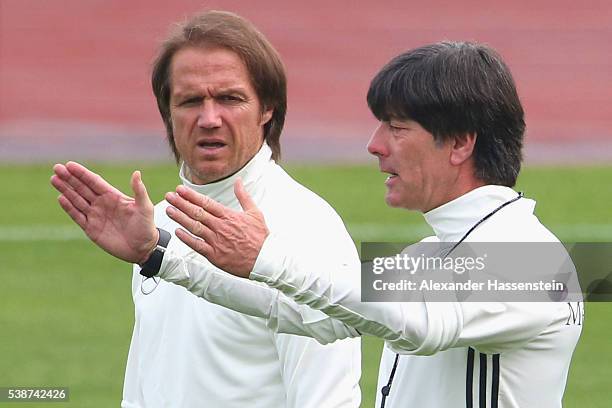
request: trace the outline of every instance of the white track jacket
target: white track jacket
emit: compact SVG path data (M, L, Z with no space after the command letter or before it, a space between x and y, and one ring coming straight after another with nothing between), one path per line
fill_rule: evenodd
M134 268L132 289L135 306L135 322L126 369L122 408L182 407L257 408L285 407L289 408L360 407L360 339L352 338L323 346L312 338L278 333L275 322L265 318L276 303L267 298L265 307L255 301L245 304L246 309L234 306L240 313L213 303L232 306L232 299L245 295L250 299L279 293L263 284L233 277L216 269L204 258L195 254L174 236L170 241L167 260L190 260L201 277L206 269L225 278L224 291L216 290L214 282L200 281L194 284L198 290L218 294L207 301L190 293L182 287L159 279L156 288L152 278L144 283L138 267ZM241 177L246 188L262 211L270 230L288 245L304 248L320 257L334 270L341 270L343 264L358 262L358 255L341 219L326 202L290 178L271 158L271 151L265 143L259 153L237 174L220 182L199 186L191 184L185 177L183 169L180 174L184 184L234 209L241 208L233 192L234 179ZM330 319L321 312L291 302L293 319L303 325L314 327ZM172 233L178 226L164 214L168 203L164 201L155 206L155 225Z
M576 318L584 310L581 303L455 302L361 303L360 297L359 263L350 260L336 269L273 233L266 240L250 277L282 292L262 289L257 293L247 293L246 280L234 284L228 275L199 267L196 260L175 257L172 253L164 260L160 274L163 278L184 286L199 296L210 298L262 316L274 330L310 336L324 343L347 337L369 334L386 340L379 373L379 390L388 382L396 353L401 354L385 408L414 407L560 407L572 355L581 332L582 317ZM483 217L518 194L511 189L499 186L483 186L425 214L425 218L437 235L431 239L443 242L456 242ZM535 201L523 198L502 209L474 230L466 240L474 242L559 242L533 215ZM307 305L332 317L312 324L303 319L303 311L299 305ZM382 398L379 391L377 405Z

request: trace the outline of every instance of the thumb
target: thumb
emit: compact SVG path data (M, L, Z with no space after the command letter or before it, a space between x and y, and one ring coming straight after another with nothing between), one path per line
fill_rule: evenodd
M236 196L244 211L246 212L250 210L258 210L258 209L255 203L244 187L241 178L238 178L234 185L234 191Z
M139 171L135 171L132 175L131 182L131 187L135 195L136 205L141 208L144 208L152 204L147 192L145 185L142 181L141 172Z

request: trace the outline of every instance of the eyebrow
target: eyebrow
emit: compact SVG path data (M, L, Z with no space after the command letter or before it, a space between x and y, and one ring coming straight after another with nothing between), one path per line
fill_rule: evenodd
M402 124L409 125L410 119L402 119L391 117L386 120L383 121L391 123L392 122Z
M247 93L246 89L243 87L228 87L226 88L220 88L216 90L215 94L227 94L236 93L243 94L243 95Z
M239 94L245 96L247 92L246 88L240 86L236 87L224 87L216 89L212 95L214 96L222 94ZM199 90L187 89L181 92L171 92L171 97L179 99L189 97L200 95Z

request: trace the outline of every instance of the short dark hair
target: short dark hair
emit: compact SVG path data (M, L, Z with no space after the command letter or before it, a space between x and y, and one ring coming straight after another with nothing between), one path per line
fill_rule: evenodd
M498 53L484 45L468 42L454 42L444 41L410 50L392 59L372 80L367 96L368 106L377 119L382 121L407 119L416 121L439 141L461 134L472 133L477 135L473 156L476 178L488 184L514 186L521 166L523 137L525 129L524 114L511 73Z
M236 14L220 11L207 11L196 15L177 26L162 44L152 70L152 88L156 98L159 111L164 122L169 143L177 162L181 159L175 144L169 107L171 91L170 67L173 56L178 51L189 46L202 47L213 45L226 48L236 53L246 65L251 82L262 105L262 110L273 109L273 116L264 126L264 138L272 151L272 159L279 160L281 151L279 139L284 124L287 106L287 90L285 70L279 55L263 34L256 29L251 23Z

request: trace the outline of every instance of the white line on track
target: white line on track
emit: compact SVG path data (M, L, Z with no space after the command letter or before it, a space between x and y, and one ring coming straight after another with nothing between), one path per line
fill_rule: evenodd
M13 226L0 226L0 242L40 242L49 241L53 242L64 241L87 240L86 236L78 227L70 225L15 225ZM352 223L347 225L349 231L354 239L360 241L384 241L407 242L419 240L433 234L430 228L422 225L409 225L366 223ZM550 229L562 240L575 241L612 241L612 224L596 224L582 223L580 224L563 224L551 225Z
M14 226L0 226L0 241L9 242L22 242L45 241L62 241L87 240L86 236L78 227L69 225L16 225Z

